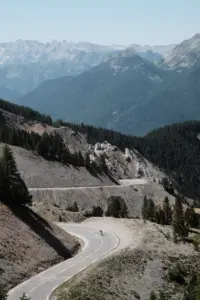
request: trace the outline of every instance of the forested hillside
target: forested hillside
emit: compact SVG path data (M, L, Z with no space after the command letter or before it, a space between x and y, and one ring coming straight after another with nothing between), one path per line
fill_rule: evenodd
M64 163L67 163L81 166L85 164L84 159L81 153L70 153L67 147L64 143L62 137L58 134L55 133L51 134L44 133L42 136L37 133L33 132L30 133L24 130L20 130L16 128L12 128L7 124L2 112L0 110L0 120L1 124L0 131L0 141L12 145L22 147L26 149L35 151L36 152L47 159L60 161ZM36 121L52 125L53 124L52 120L49 116L43 115L33 110L26 107L16 105L0 99L0 108L7 111L21 116L29 120L38 120Z
M93 143L100 141L106 140L116 145L123 150L127 147L135 149L146 158L164 171L173 180L175 185L182 194L188 197L200 199L200 121L189 121L187 122L174 124L160 128L151 132L143 138L124 135L120 133L90 126L69 124L66 126L71 126L78 131L87 132L88 142Z
M193 197L200 199L200 125L200 121L189 121L184 123L179 123L170 125L151 132L143 138L137 139L137 143L135 146L140 153L164 170L175 182L180 192L189 197Z
M141 154L168 174L180 192L189 197L200 199L200 159L199 155L200 151L200 142L199 138L200 130L200 121L191 121L183 123L178 123L155 130L150 133L143 138L125 135L119 132L87 125L83 124L76 124L64 122L60 120L53 122L49 116L43 115L29 108L18 106L2 100L0 100L0 108L22 116L28 119L41 121L55 127L65 126L72 129L75 132L79 132L85 134L87 139L88 144L94 144L100 142L106 141L118 147L123 151L127 148L134 148ZM0 113L1 118L0 141L13 145L22 147L35 152L47 159L60 161L64 163L80 166L91 167L87 153L71 153L60 135L54 132L50 134L45 133L41 135L33 132L29 132L11 128L8 125L2 113ZM98 168L100 167L94 165L92 167ZM100 168L105 169L103 164Z
M29 120L35 120L43 122L47 124L51 124L53 123L51 117L48 115L42 114L28 107L17 105L7 101L0 99L0 109L6 110L7 111L21 116Z

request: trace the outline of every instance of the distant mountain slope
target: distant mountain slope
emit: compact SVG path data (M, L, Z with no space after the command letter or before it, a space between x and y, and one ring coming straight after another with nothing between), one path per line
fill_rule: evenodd
M200 56L200 34L195 34L192 38L185 40L179 44L175 46L171 53L167 56L165 61L168 66L172 68L178 69L182 69L187 67L191 67L196 61Z
M163 70L146 60L136 54L131 49L122 52L108 61L86 72L70 79L60 79L63 84L58 79L45 84L52 87L49 89L54 91L53 95L47 90L39 88L27 95L18 99L17 103L24 105L28 105L33 108L49 114L54 118L60 118L68 121L77 122L82 122L111 128L128 133L135 134L145 133L148 129L148 124L144 126L144 123L148 122L148 113L146 118L141 119L134 113L137 107L139 109L140 105L147 103L153 98L172 84L178 75L176 72ZM58 81L60 89L57 89Z
M43 103L44 99L49 99L48 104L49 105L51 106L51 99L54 99L55 102L59 93L66 87L68 83L72 80L73 76L63 76L65 77L61 77L54 79L45 81L39 85L36 89L27 94L29 99L29 101L27 103L26 104L26 100L22 100L27 98L26 93L25 95L20 97L13 102L18 103L24 103L24 105L29 105L29 103L28 103L30 100L30 102L34 101L34 100L36 96L37 100L38 105ZM37 96L35 93L35 91L37 91Z
M134 49L137 53L141 55L149 52L152 53L156 53L160 55L162 57L167 57L165 56L169 55L176 45L176 44L165 45L161 45L147 46L149 45L142 46L137 44L133 44L129 46L129 47Z
M180 122L188 120L198 120L200 115L199 89L200 75L200 58L197 58L192 66L184 69L180 72L173 70L165 70L146 60L137 55L133 49L129 48L115 55L106 62L95 67L73 78L64 78L55 80L45 84L50 88L37 89L21 98L16 101L20 104L28 105L33 108L49 114L54 118L60 118L72 122L82 122L98 126L102 126L127 133L128 134L141 135L145 134L153 129L176 122Z
M150 125L149 128L151 130L158 127L170 124L176 122L183 122L189 120L200 120L200 91L199 87L200 77L200 57L191 68L182 71L177 79L171 87L167 88L156 96L152 98L150 102L142 104L141 106L136 108L135 112L140 119L144 118L146 117Z
M9 99L10 101L14 100L22 95L20 93L18 90L15 90L11 88L4 86L0 86L0 98L5 99Z
M20 91L21 95L22 94L32 90L41 83L46 80L64 76L80 74L82 72L104 61L109 55L124 47L98 45L87 42L81 42L75 43L64 41L54 41L50 43L42 43L37 41L17 40L16 42L4 43L0 43L0 82L2 86L9 86ZM15 98L19 97L16 93Z

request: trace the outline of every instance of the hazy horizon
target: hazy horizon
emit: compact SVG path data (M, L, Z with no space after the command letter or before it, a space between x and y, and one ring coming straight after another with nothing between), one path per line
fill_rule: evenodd
M5 28L0 33L0 42L12 42L20 39L25 40L32 40L39 41L44 43L51 42L55 40L60 41L64 40L74 42L86 41L94 44L107 45L121 45L125 46L135 44L153 46L176 44L193 36L200 31L200 20L199 16L200 4L199 0L176 0L176 2L170 0L163 2L156 0L149 1L143 0L138 1L134 0L104 0L100 1L88 0L62 0L56 1L52 0L34 1L18 0L14 6L12 0L0 0L1 10L1 21Z
M4 41L0 41L0 45L2 43L14 43L21 40L21 41L38 42L44 44L46 44L54 42L60 42L65 41L69 43L87 43L105 46L125 46L125 47L130 45L132 44L103 44L92 42L88 40L73 40L75 41L64 39L66 40L61 40L55 39L44 41L37 39L27 39L17 38L19 39ZM179 43L163 44L151 44L153 45L147 44L145 44L131 43L140 46L147 47L166 46L174 45ZM190 38L192 37L187 37Z

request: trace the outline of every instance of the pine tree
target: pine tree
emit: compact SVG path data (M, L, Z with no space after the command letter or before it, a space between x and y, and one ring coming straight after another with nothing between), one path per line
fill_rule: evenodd
M90 166L90 156L89 152L86 152L85 155L84 160L84 164L86 168Z
M107 206L106 216L112 216L116 218L119 218L120 216L121 207L119 199L119 196L110 196L107 201L108 201L108 208Z
M163 210L160 206L156 208L155 211L155 222L159 224L164 225L164 223L165 225L164 214Z
M145 195L143 199L142 212L142 216L144 221L148 220L147 219L147 207L148 201L146 195Z
M7 168L6 163L3 157L1 157L0 160L0 200L3 201L7 198L9 189L10 187L9 179L7 175Z
M185 212L184 217L186 225L188 228L193 227L193 228L197 228L198 226L198 218L193 208L194 207L188 207Z
M78 206L76 201L70 206L69 206L67 210L73 212L78 212L79 210Z
M171 224L172 218L172 211L170 206L168 197L165 197L164 200L163 205L164 221L164 225L168 225Z
M186 226L185 225L183 213L183 208L180 197L176 197L175 202L173 213L173 230L174 234L175 234L179 236L183 239L188 235L188 230Z
M3 155L0 161L0 185L1 199L2 201L6 201L7 204L25 204L30 203L31 199L31 197L26 186L19 173L17 169L16 163L13 155L11 150L10 149L6 144L3 150Z
M147 204L147 219L151 221L152 223L155 219L155 205L152 199L148 199Z
M126 218L128 215L128 210L126 204L124 200L121 196L110 196L108 199L108 205L107 210L105 215L108 216L112 216L116 218Z
M83 166L84 164L84 159L82 154L80 150L78 153L78 166Z

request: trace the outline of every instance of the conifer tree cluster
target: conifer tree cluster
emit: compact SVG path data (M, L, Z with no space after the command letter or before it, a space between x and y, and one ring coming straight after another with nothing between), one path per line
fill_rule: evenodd
M2 155L0 159L0 201L1 201L8 205L23 205L27 204L31 202L31 197L28 190L17 169L16 163L13 155L11 150L10 149L7 145L5 145L2 150Z
M0 99L0 108L7 111L23 117L28 120L32 120L34 121L36 120L47 124L52 125L53 122L50 116L48 115L42 114L37 111L32 109L28 107L22 106Z
M61 162L75 165L80 166L84 166L84 160L83 156L81 152L77 153L70 153L69 149L65 145L61 136L55 133L53 134L49 134L45 133L41 136L38 134L33 132L29 133L23 130L12 129L5 125L2 125L0 129L0 142L6 143L12 145L22 147L28 150L36 151L37 153L45 158L52 160L56 160Z
M155 206L154 202L150 199L144 196L142 208L142 216L144 220L148 220L152 222L155 222L162 225L173 225L173 231L175 239L179 236L183 239L188 236L189 228L191 227L198 228L199 224L198 218L194 211L193 207L187 207L184 213L183 208L181 196L177 196L175 200L175 204L172 209L171 205L170 205L168 197L165 197L162 206Z
M108 201L108 205L107 210L105 214L105 215L109 217L110 216L117 218L126 218L128 215L128 211L127 206L124 200L121 196L110 196L107 201Z
M11 145L22 147L28 150L31 150L36 152L41 156L49 160L55 160L61 162L65 164L71 164L79 167L84 166L88 168L93 168L98 172L102 172L106 173L108 171L107 168L104 155L100 156L97 163L95 162L91 162L89 152L84 153L84 154L80 151L73 153L72 154L65 144L62 137L56 133L49 134L45 132L40 136L39 134L32 132L30 133L23 130L14 129L9 127L3 123L0 128L0 142L2 142Z

